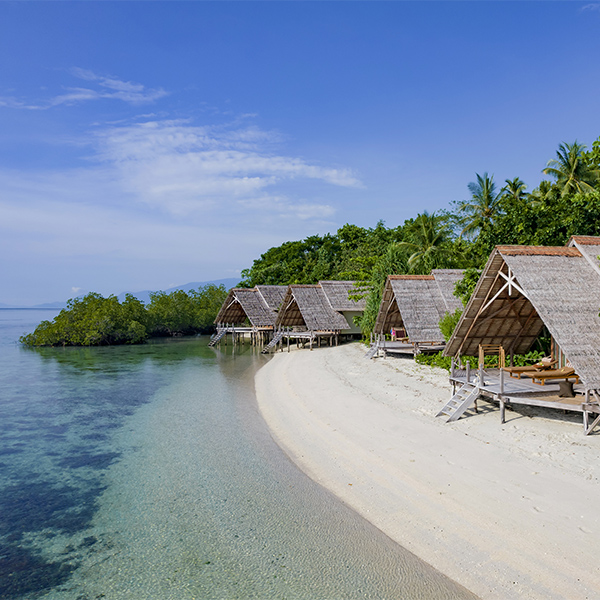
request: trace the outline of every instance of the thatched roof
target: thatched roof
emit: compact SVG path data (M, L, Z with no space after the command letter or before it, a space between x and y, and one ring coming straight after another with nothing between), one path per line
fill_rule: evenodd
M600 262L599 258L600 254L600 237L590 236L572 236L567 246L577 248L590 264L598 273L600 276Z
M594 390L600 387L600 275L578 248L574 246L563 247L498 246L491 255L470 301L445 350L446 355L477 355L479 344L502 345L506 352L525 353L530 349L545 325L552 336L585 384Z
M305 327L311 331L341 331L349 328L349 324L341 314L333 309L321 285L290 285L288 289L276 321L276 326L290 327Z
M352 281L318 281L326 295L332 308L336 311L364 311L366 303L366 297L359 300L350 299L348 295L357 293L356 287L356 282Z
M231 289L215 320L215 323L228 323L240 325L248 320L251 325L257 327L274 327L277 315L274 307L279 305L286 290L286 286L258 286L254 288L235 288Z
M439 321L448 312L454 312L461 304L460 300L453 295L454 285L465 273L461 270L434 270L431 275L390 275L387 279L375 327L375 333L386 333L392 328L405 328L411 342L443 342L444 338L439 328Z
M260 294L268 307L273 311L277 312L282 303L287 291L287 286L277 285L259 285L255 288Z

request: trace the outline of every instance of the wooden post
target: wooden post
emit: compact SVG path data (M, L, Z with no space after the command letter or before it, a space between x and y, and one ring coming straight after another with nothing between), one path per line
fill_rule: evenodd
M454 376L455 365L454 361L454 357L452 357L451 360L450 377L453 378Z
M466 362L466 382L469 383L470 383L470 362L468 359Z
M501 424L504 424L505 422L505 403L502 397L499 398L500 404L500 408Z
M500 369L499 377L500 383L500 393L501 395L504 394L504 370L502 369Z
M287 340L287 350L289 354L290 351L290 337L288 333Z

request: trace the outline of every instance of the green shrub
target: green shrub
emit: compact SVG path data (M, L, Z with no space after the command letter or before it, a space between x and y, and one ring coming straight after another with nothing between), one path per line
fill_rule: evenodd
M457 308L454 313L446 312L442 318L439 323L439 327L441 332L444 337L446 342L450 339L463 313L463 309Z
M415 361L420 364L439 367L449 371L451 366L451 357L444 357L441 351L436 354L419 354L415 356ZM533 364L540 361L545 355L542 351L531 351L524 355L513 355L513 366L525 366ZM484 368L498 368L498 355L489 355L485 357ZM468 361L472 370L478 368L478 357L472 356L461 356L461 362L464 367Z

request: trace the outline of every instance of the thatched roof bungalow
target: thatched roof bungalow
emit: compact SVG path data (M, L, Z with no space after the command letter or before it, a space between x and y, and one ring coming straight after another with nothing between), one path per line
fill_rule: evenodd
M432 270L431 275L390 275L386 282L378 315L375 326L375 334L386 334L393 328L397 330L405 330L410 342L414 344L423 343L444 343L444 338L439 328L439 322L446 313L451 313L462 306L460 301L453 293L455 284L463 277L464 271L456 269Z
M361 315L364 310L365 300L354 300L349 298L349 294L354 290L355 282L349 281L322 281L317 284L311 285L290 285L288 289L277 318L276 327L292 327L309 331L324 331L344 333L353 333L358 331L352 320L354 316Z
M354 323L354 318L362 316L366 306L366 296L356 299L357 291L355 281L320 281L319 284L323 290L332 308L344 316L348 324L348 329L343 330L344 333L360 333L360 327Z
M600 390L600 265L598 258L600 251L600 237L573 237L567 247L498 246L492 253L470 300L445 350L446 356L477 355L479 345L502 346L506 353L522 354L530 350L545 326L552 338L554 356L562 362L568 360L588 390Z
M273 328L277 317L277 311L282 302L288 286L260 285L253 288L235 288L231 289L215 320L216 324L229 324L241 326L249 323L251 327L264 328Z

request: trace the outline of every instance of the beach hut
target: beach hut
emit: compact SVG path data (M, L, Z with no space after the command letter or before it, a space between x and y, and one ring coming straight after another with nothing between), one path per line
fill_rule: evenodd
M288 346L291 339L304 343L308 342L312 346L315 341L320 345L322 338L337 344L340 335L350 335L359 331L358 327L352 321L353 317L362 314L366 300L349 299L349 295L354 290L355 282L349 281L322 281L317 284L307 285L295 284L288 286L285 298L278 313L275 325L277 332L272 341L263 351L268 350L277 343L286 339Z
M361 334L360 328L355 322L355 318L362 316L364 312L366 304L366 296L361 294L356 288L356 282L352 281L320 281L319 284L325 294L332 309L337 312L343 315L347 322L348 326L342 330L342 334Z
M214 345L230 332L234 338L246 335L263 341L274 328L278 310L287 290L287 286L265 285L260 285L253 288L235 288L231 289L215 320L217 332L209 344Z
M573 399L559 398L565 391L549 384L542 390L534 385L531 373L522 379L505 381L504 371L499 371L496 377L489 374L479 376L479 392L486 396L486 388L504 403L519 403L584 411L584 425L588 431L587 413L598 412L600 381L600 275L600 237L576 237L571 239L567 247L498 246L492 253L470 300L444 352L448 356L456 357L481 355L482 349L495 348L508 355L523 354L531 349L545 328L551 337L552 354L557 368L570 365L582 383L581 390L586 396ZM454 369L451 376L455 381L469 383L468 377ZM559 372L554 380L541 374L538 383L551 383L561 380Z
M462 307L461 301L453 294L455 284L463 277L465 271L457 269L441 269L432 271L430 275L391 275L387 278L374 330L381 339L393 330L400 337L404 337L404 341L381 344L386 352L414 353L425 350L440 350L444 343L444 338L439 327L439 322L446 313L453 313L457 308Z

